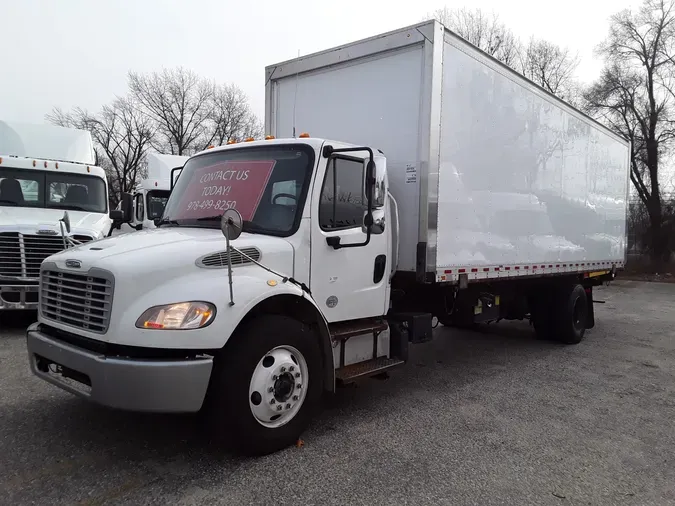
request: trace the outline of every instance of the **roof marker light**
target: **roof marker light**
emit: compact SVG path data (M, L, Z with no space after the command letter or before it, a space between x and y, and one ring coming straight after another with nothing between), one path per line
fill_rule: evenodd
M274 140L275 138L275 136L271 135L267 135L266 137L265 135L265 140Z
M229 145L236 144L237 142L237 141L232 139L227 141L227 145Z
M249 137L245 139L244 142L251 142L255 140L254 137Z
M309 133L304 132L299 135L299 138L308 138L310 137Z

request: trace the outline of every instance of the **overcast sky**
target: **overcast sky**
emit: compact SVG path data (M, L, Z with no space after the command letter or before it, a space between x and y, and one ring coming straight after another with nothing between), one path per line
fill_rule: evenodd
M128 70L147 72L167 67L184 66L218 82L237 83L249 96L256 112L262 117L264 106L264 69L266 65L335 46L418 22L433 10L445 6L479 8L498 13L502 21L524 40L534 35L578 51L582 60L578 73L580 80L590 81L598 75L602 63L594 59L593 48L606 36L609 16L622 8L640 5L636 0L569 0L553 3L530 0L481 0L450 2L418 0L396 2L379 0L306 1L158 0L0 0L0 19L2 23L2 75L0 79L0 119L43 123L46 113L56 106L67 110L75 106L95 110L126 90L126 74Z

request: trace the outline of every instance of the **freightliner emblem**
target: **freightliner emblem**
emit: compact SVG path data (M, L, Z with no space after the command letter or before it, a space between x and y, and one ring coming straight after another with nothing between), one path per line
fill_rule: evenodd
M81 263L79 260L69 259L65 262L66 267L73 268L81 268Z

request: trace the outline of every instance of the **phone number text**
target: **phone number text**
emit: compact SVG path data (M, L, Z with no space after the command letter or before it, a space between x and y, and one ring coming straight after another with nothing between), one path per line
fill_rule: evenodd
M236 201L232 200L196 200L188 202L187 206L187 210L198 210L211 209L219 211L223 211L232 208L236 208Z

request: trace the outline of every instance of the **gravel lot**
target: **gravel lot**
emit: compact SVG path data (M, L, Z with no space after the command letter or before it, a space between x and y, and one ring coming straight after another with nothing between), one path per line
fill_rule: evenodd
M304 436L304 446L259 459L241 459L219 453L205 442L193 417L151 416L109 411L77 399L30 376L22 331L32 318L3 321L0 342L0 499L2 504L311 504L501 504L518 505L675 504L675 285L621 281L595 294L607 303L596 305L597 325L580 345L567 347L535 340L526 323L492 325L476 333L451 331L439 325L434 342L412 347L412 361L385 381L371 380L355 388L342 388Z

